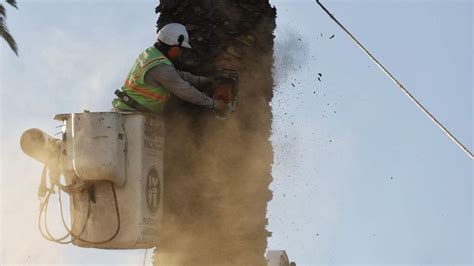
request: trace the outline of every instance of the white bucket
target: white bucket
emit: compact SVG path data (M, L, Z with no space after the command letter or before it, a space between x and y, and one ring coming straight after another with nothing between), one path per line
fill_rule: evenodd
M74 235L80 235L81 240L77 239L72 242L77 246L110 249L122 249L149 248L157 246L159 238L159 227L162 214L164 125L160 117L134 113L103 112L74 114L68 117L66 121L66 133L67 159L73 161L74 172L80 179L94 181L91 188L81 192L71 194L70 204L72 231ZM115 201L112 189L114 183L120 218L120 231L113 239L105 243L97 243L108 239L113 236L118 224Z

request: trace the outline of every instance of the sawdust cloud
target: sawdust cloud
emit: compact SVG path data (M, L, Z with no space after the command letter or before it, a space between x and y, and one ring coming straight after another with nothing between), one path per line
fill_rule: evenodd
M238 71L240 76L237 108L227 121L215 120L212 111L177 104L178 108L170 107L170 113L166 114L165 175L165 211L162 244L156 251L155 265L265 265L264 254L267 246L266 215L266 206L272 195L269 189L273 153L270 141L272 116L269 104L273 96L274 81L272 77L273 53L273 32L275 25L275 12L266 1L252 2L248 1L234 2L223 0L210 7L210 1L192 2L198 7L213 11L213 15L193 19L189 14L190 9L178 7L191 4L185 1L160 1L160 26L175 20L197 26L189 34L195 38L208 35L207 25L221 16L227 20L213 27L214 34L201 43L196 43L198 49L208 49L210 54L201 56L202 61L213 65L223 61L231 68ZM236 32L243 31L229 39L228 30ZM217 42L221 47L214 47Z
M266 205L272 196L269 186L271 179L271 166L273 159L273 153L270 141L272 116L269 104L272 96L273 80L271 70L273 59L273 50L264 52L256 51L248 56L253 58L240 73L238 104L235 112L225 121L216 120L211 112L207 111L197 114L199 110L192 108L184 112L177 112L166 116L167 124L165 167L165 210L166 214L163 241L164 245L157 248L156 265L265 265L264 254L267 246L266 215Z
M175 154L167 154L167 161L176 163L165 174L165 199L168 203L166 228L163 233L173 238L173 251L167 253L166 248L160 258L164 265L172 264L185 265L198 256L202 261L216 261L237 265L248 258L248 262L259 261L253 256L262 257L267 243L255 243L262 240L253 240L266 235L265 227L266 202L272 197L268 189L273 153L269 142L271 114L264 95L242 92L239 98L245 101L227 121L217 121L209 113L198 121L191 121L184 117L174 117L171 132L166 138L166 145L175 147ZM249 252L252 247L245 247L254 245L255 251ZM190 133L200 137L189 137ZM198 130L195 123L199 124Z

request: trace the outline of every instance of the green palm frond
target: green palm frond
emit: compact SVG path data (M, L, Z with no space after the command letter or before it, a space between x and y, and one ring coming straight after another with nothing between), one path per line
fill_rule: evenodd
M6 23L6 12L5 8L2 3L1 5L0 3L0 35L7 43L16 55L18 55L18 48L16 42L13 37L9 32ZM7 0L6 2L16 8L17 8L16 1L17 0Z
M16 0L6 0L6 2L17 9L18 9L17 5Z

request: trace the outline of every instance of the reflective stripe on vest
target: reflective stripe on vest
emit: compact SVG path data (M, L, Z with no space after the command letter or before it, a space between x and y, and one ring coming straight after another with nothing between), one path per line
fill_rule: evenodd
M155 100L161 101L165 101L167 97L159 93L156 93L152 91L145 89L147 88L140 87L135 83L137 82L131 82L128 80L126 80L125 85L125 87L132 89L131 90L136 92L140 94L145 97Z
M151 86L145 83L144 78L147 71L156 66L161 65L159 64L173 65L171 61L164 56L159 50L152 46L141 53L129 73L122 89L124 91L131 97L138 102L154 112L158 112L162 111L170 95L169 91L163 87L157 87ZM114 106L119 108L121 106Z

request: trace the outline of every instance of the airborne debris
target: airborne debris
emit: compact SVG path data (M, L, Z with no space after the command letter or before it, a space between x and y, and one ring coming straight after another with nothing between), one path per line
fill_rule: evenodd
M335 34L333 34L333 35L328 38L331 39L335 37Z
M295 84L293 83L290 84L294 87L295 87Z

